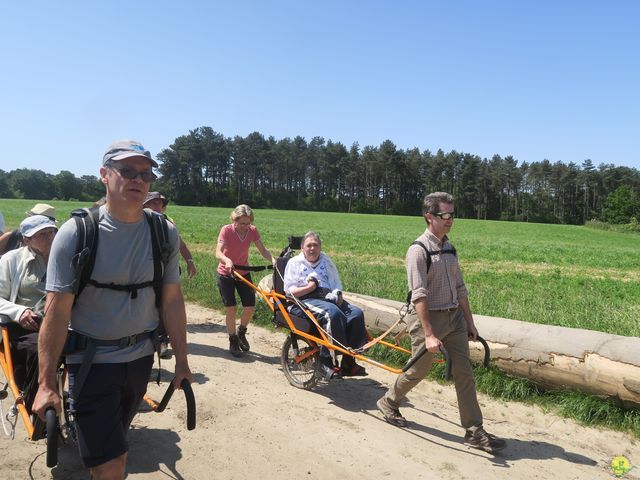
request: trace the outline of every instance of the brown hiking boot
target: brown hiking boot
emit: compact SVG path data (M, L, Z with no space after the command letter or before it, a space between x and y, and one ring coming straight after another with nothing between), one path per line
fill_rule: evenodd
M465 444L474 448L480 449L490 453L495 453L505 448L506 444L505 440L498 438L493 435L486 432L482 426L479 426L474 429L466 431L464 439Z
M245 326L240 325L237 329L237 334L239 342L239 346L241 350L245 352L250 350L250 345L246 337L247 327Z
M345 354L343 355L340 368L343 376L366 376L367 374L366 369L360 365L357 364L354 358L350 356Z
M385 420L389 423L395 426L400 427L407 427L407 421L401 414L397 408L392 408L388 403L385 397L381 397L377 402L377 406L383 415Z
M238 335L234 334L230 334L229 337L229 350L231 354L235 357L239 357L243 356L243 353L240 347Z

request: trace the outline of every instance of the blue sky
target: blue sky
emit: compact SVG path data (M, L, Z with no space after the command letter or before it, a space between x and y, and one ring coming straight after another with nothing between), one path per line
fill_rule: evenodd
M276 137L319 136L346 144L377 145L389 138L400 148L457 150L486 157L512 155L520 162L549 161L610 163L640 168L640 1L375 1L339 0L313 1L115 1L4 2L0 9L0 169L35 168L54 174L66 169L77 175L97 174L102 155L110 141L123 138L138 138L154 155L191 129L206 125L228 137L258 132Z

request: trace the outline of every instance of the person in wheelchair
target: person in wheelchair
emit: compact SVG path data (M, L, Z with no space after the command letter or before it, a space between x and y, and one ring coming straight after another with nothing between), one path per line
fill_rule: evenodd
M25 406L30 411L37 390L38 372L37 341L43 313L47 264L52 242L57 230L54 221L45 215L32 215L21 222L20 229L24 245L3 255L0 259L0 314L6 316L11 321L8 325L11 351L14 362L14 378L23 395Z
M21 247L24 245L22 241L22 235L19 228L5 232L0 231L0 256L10 251ZM37 203L33 208L26 212L25 211L27 217L31 216L40 215L47 217L54 222L56 221L55 214L55 207L48 204L41 203Z
M284 290L287 295L304 301L307 307L316 317L319 323L329 334L332 339L346 348L359 348L365 344L368 338L362 310L344 300L342 293L342 286L336 266L330 258L321 251L321 239L315 231L309 231L303 237L301 244L301 252L287 263L284 275ZM336 366L327 348L323 347L320 353L320 362L326 367L331 379L343 376L366 376L366 370L355 362L353 356L343 355L340 367ZM294 304L289 309L292 314L303 317L305 316L298 305Z

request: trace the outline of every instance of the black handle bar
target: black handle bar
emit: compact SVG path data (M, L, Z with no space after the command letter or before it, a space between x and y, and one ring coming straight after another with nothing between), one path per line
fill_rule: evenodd
M488 344L482 337L478 336L476 340L482 344L484 349L483 365L485 368L489 366L490 360L490 350ZM450 380L453 378L452 371L452 366L451 362L447 361L445 376L445 380Z
M181 383L181 387L184 393L187 405L187 430L193 430L196 426L196 408L195 397L191 385L187 379L183 379ZM160 413L164 411L174 392L175 388L172 381L171 381L161 401L155 411Z
M251 271L257 272L260 271L271 269L273 269L273 265L259 266L236 265L235 266L235 263L233 267L233 268L238 270Z
M424 344L418 351L415 356L411 358L403 368L402 371L405 372L415 364L428 350ZM439 348L440 351L443 355L448 366L451 362L450 361L449 355L444 346L440 345Z
M446 366L445 374L444 378L450 381L453 377L452 372L452 365L448 353L444 347L440 345L440 350L445 358ZM482 337L478 336L476 340L483 345L484 350L483 365L485 368L489 366L490 360L490 349L486 341ZM419 360L427 350L424 344L419 350L415 356L411 358L403 368L402 372L405 372Z
M48 468L52 468L56 466L58 462L58 422L56 413L53 407L49 407L45 410L46 426L46 437L47 441L46 460L46 464Z

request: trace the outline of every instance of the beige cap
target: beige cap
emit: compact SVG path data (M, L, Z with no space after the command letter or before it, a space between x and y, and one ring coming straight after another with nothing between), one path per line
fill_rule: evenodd
M55 222L55 207L45 203L38 203L29 211L25 212L27 216L39 215L43 215L49 218Z

